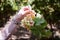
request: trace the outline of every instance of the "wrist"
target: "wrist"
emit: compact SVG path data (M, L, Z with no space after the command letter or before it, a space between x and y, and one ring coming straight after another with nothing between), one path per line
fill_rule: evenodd
M20 22L22 18L21 19L22 15L23 14L17 14L13 16L12 21L19 22Z

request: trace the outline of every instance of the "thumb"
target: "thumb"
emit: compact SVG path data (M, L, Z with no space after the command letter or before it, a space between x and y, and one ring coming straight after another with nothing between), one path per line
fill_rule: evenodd
M18 14L20 14L24 15L25 13L25 11L30 10L31 10L31 7L27 6L22 7L19 11Z

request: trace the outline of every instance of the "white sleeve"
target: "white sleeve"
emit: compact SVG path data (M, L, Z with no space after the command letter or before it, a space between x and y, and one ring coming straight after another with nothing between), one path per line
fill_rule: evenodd
M4 35L3 37L1 30L0 32L0 40L5 40Z
M17 25L15 24L21 22L17 20L15 20L21 16L22 15L18 15L16 14L11 20L7 22L7 23L3 29L4 30L0 31L0 40L5 40L12 32L16 27Z

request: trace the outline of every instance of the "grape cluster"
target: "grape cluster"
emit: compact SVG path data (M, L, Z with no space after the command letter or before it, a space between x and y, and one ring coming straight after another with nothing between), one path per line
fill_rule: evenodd
M27 29L31 29L29 28L34 25L34 23L33 19L32 14L28 14L25 18L24 16L24 19L21 20L21 26L23 26L27 28Z

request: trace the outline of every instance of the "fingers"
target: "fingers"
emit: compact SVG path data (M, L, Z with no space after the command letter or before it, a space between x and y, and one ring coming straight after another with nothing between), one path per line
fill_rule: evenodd
M24 10L24 14L30 14L31 11L30 10L26 10L25 12Z
M31 10L31 13L35 14L37 13L33 10Z
M29 8L21 8L23 9L19 10L18 14L20 14L24 15L24 14L29 12Z
M27 6L25 7L23 7L18 13L18 15L22 15L24 17L29 14L36 14L34 10L31 10L31 8Z
M24 15L27 15L31 13L31 14L35 14L37 13L33 10L26 10L25 12L24 10Z
M30 6L27 6L23 7L23 9L24 11L29 10L31 10L31 7Z
M29 9L30 8L27 7L23 8L24 11L29 10Z
M20 14L24 15L24 14L29 12L29 9L31 12L31 7L29 6L24 6L26 7L23 7L19 10L18 14Z

